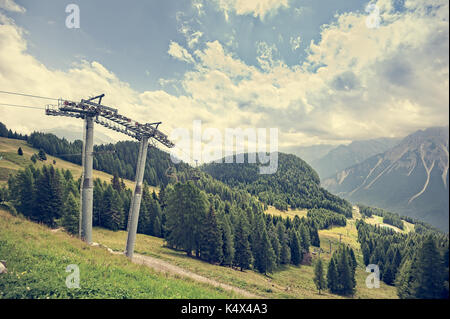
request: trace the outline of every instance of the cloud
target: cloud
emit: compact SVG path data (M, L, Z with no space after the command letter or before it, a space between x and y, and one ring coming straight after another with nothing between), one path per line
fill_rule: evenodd
M228 14L232 12L238 15L251 15L256 18L264 19L266 15L274 13L281 8L288 8L289 6L288 0L216 0L218 6L224 13L227 20L228 20Z
M171 40L170 46L168 52L171 56L179 60L189 63L193 63L195 62L191 54L184 48L176 42L172 41Z
M0 9L4 9L4 10L12 12L25 13L26 11L27 10L23 7L19 5L12 0L0 0Z
M138 92L97 61L78 61L67 71L51 70L27 52L27 43L20 28L11 22L0 25L0 86L4 90L67 98L76 100L99 93L106 93L103 103L119 108L120 112L141 122L163 121L162 130L168 132L177 127L191 129L193 120L202 119L204 127L220 128L279 128L280 149L317 143L332 144L385 136L403 136L421 128L448 124L449 107L448 2L443 0L417 1L405 1L405 10L401 12L393 10L390 0L377 1L382 19L379 28L368 29L366 25L367 14L358 12L338 15L334 23L322 27L320 41L308 44L306 61L300 65L288 66L278 58L276 47L262 40L257 44L259 65L249 65L218 41L205 42L192 54L175 42L171 42L168 53L174 58L193 64L191 69L175 80L183 90L176 96L162 90ZM24 112L13 108L0 108L0 120L18 131L29 132L35 129L77 123L75 119L49 118L39 111ZM1 96L1 102L30 105L31 101L24 98ZM116 134L105 130L106 135ZM173 83L162 81L166 86Z

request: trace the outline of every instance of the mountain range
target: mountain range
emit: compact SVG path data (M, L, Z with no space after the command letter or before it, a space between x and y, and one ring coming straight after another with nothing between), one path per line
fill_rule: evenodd
M359 163L372 156L386 151L397 144L402 139L398 138L378 138L376 139L354 141L347 145L340 145L329 150L327 153L320 157L313 159L308 159L301 156L303 158L317 171L321 179L327 178L346 168Z
M449 177L448 173L449 163L449 126L445 127L435 127L417 131L401 140L398 144L379 154L373 155L359 163L341 170L332 176L322 181L322 186L334 194L341 196L351 201L379 207L404 215L420 219L448 232L449 224L449 197L448 193Z

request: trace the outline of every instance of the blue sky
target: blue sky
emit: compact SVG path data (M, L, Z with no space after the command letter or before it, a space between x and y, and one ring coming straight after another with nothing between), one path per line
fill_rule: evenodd
M183 27L191 32L202 32L202 37L195 49L204 48L204 42L217 40L247 64L258 67L257 56L258 42L262 41L277 47L276 57L283 59L289 67L300 63L305 59L307 46L312 40L316 41L320 40L321 26L336 20L335 15L353 11L364 11L366 1L357 0L291 1L289 8L281 8L274 14L269 14L263 19L249 15L230 15L227 22L224 14L213 1L204 2L200 13L190 0L143 1L139 0L130 3L118 0L83 0L74 2L80 7L81 29L65 29L65 7L69 2L51 0L29 1L18 0L16 3L26 8L26 14L13 14L16 23L26 29L30 53L51 68L67 70L75 60L83 59L101 61L103 65L135 88L142 91L162 88L158 79L167 79L178 78L193 66L173 59L167 53L171 41L175 41L184 47L188 47L186 36L182 33ZM293 50L291 39L301 38L300 45ZM169 86L166 90L178 94Z
M65 26L67 2L52 0L29 1L21 0L0 0L0 89L79 100L87 96L105 93L104 103L118 108L123 113L144 122L163 121L162 129L168 132L179 127L191 129L193 121L200 119L206 128L279 128L279 150L311 145L348 143L352 141L380 137L402 137L416 130L432 126L448 125L449 106L449 47L448 0L377 0L372 1L346 0L243 0L91 1L85 0L73 1L80 7L80 29L69 29ZM79 120L67 119L49 120L45 115L11 108L0 108L0 118L6 125L27 133L41 127L54 128L80 126ZM30 104L37 102L15 97L2 96L0 103ZM370 3L376 10L376 16L365 10ZM101 132L120 139L106 130Z

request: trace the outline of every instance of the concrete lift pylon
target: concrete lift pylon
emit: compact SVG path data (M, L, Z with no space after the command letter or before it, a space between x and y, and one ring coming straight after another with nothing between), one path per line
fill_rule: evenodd
M127 229L128 234L125 254L131 259L133 255L139 216L140 205L142 196L142 186L148 147L150 139L154 139L167 147L171 148L176 145L168 139L167 135L158 130L160 122L141 124L130 119L122 115L118 114L118 110L101 104L104 94L84 100L82 99L80 103L60 99L57 106L48 105L46 108L46 115L53 116L63 116L76 118L80 118L84 119L83 136L82 164L83 168L80 197L81 198L80 227L80 238L89 244L92 244L93 192L93 181L92 177L93 167L93 134L94 122L115 131L120 132L140 141L139 153L136 171L135 187L130 207ZM98 103L91 102L98 99Z

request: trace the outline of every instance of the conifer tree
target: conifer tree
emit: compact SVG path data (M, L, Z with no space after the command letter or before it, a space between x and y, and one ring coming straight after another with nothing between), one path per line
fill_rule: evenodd
M233 236L230 223L227 215L223 216L223 213L222 215L222 220L220 224L223 245L222 246L223 258L222 265L227 266L231 266L233 261L234 255L234 245Z
M280 263L283 264L289 264L291 260L291 253L289 245L289 241L288 237L286 233L286 229L283 223L284 222L278 222L277 225L276 229L279 241L281 246L280 255Z
M209 262L221 262L223 257L222 247L223 243L222 239L222 235L219 229L216 216L214 207L211 204L209 210L203 222L200 249L201 258Z
M199 256L201 237L201 228L208 209L208 202L205 194L199 190L192 181L183 184L179 183L175 184L173 188L166 187L167 195L167 206L165 211L166 217L166 229L167 233L165 238L169 245L185 250L190 257L193 250Z
M291 263L297 266L301 264L302 258L301 245L299 240L297 231L295 229L291 229L290 234L290 239L291 259Z
M337 293L338 289L338 276L336 264L336 258L333 256L330 261L328 266L327 277L327 286L331 293Z
M255 247L254 264L256 269L261 273L267 274L273 272L276 264L276 257L273 249L271 245L267 231L264 223L261 216L259 219L260 221L255 228L259 228L259 232L256 238Z
M60 225L66 229L66 231L72 234L78 234L79 224L79 205L73 194L70 192L64 205L64 212L62 217L60 221Z
M249 268L252 261L252 255L249 240L248 223L245 215L241 213L238 217L235 231L234 236L234 243L235 251L233 264L241 269L241 271Z
M436 244L432 236L430 234L424 241L417 253L417 264L415 277L416 277L417 284L414 297L422 299L434 299L441 298L444 287L444 283L442 274L444 273L444 266L439 252L437 249Z
M319 293L320 295L322 290L326 289L326 282L324 274L323 263L321 258L319 258L316 262L314 268L314 282Z

